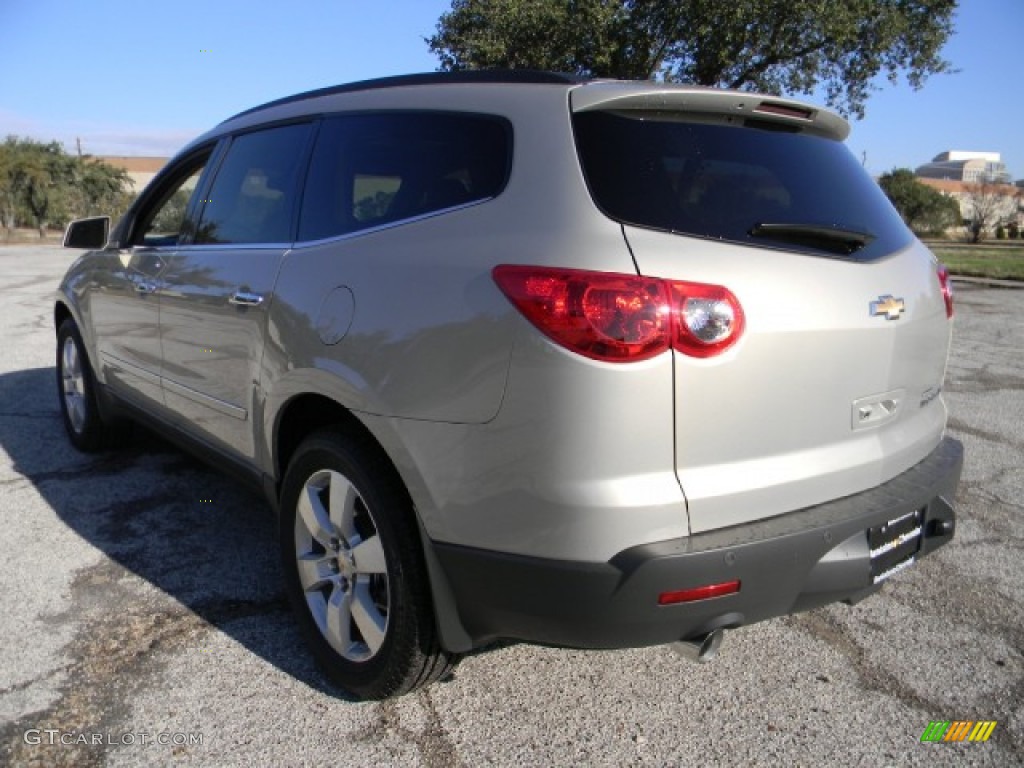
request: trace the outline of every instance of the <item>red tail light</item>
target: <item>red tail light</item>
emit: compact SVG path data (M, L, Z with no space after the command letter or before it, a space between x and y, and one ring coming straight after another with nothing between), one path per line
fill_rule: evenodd
M953 298L953 289L950 274L946 265L938 265L937 273L945 305L947 317L952 318L954 313Z
M566 348L593 359L614 362L638 361L651 358L673 347L690 356L707 357L721 353L737 341L743 329L743 312L734 295L723 287L694 283L669 281L623 274L526 266L500 265L493 270L494 281L521 313L547 336Z

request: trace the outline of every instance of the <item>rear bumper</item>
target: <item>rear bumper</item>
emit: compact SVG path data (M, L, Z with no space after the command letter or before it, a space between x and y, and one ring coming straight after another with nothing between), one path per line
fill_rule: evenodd
M888 482L867 491L816 506L756 522L626 549L606 563L572 562L533 558L436 542L433 549L450 586L459 621L475 646L503 637L538 643L587 648L639 647L695 637L718 628L732 628L838 601L855 602L880 588L873 577L893 565L879 554L878 533L870 546L868 530L917 512L911 527L920 528L920 539L902 546L916 548L916 560L952 540L955 524L953 501L962 469L963 447L958 441L946 437L926 459ZM739 593L690 603L660 606L657 598L664 592L736 580L742 582Z

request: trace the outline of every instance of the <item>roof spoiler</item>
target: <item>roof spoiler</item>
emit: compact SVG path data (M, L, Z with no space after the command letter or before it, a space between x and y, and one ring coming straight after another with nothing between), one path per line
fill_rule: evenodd
M834 112L789 99L747 92L722 90L697 86L671 85L656 83L609 81L593 81L574 89L571 94L571 107L574 112L600 111L676 112L712 120L724 119L740 125L749 124L767 127L772 126L813 134L841 141L846 139L850 131L849 123Z

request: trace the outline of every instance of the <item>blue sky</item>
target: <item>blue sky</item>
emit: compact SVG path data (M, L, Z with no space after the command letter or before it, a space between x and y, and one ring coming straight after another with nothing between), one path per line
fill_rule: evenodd
M451 5L447 0L174 0L0 0L0 67L5 83L0 90L0 136L11 134L63 141L71 151L78 136L85 152L95 154L168 155L217 122L241 110L291 93L360 79L436 69L437 63L422 39L433 32L438 16ZM954 34L944 53L961 72L929 78L921 91L886 84L868 100L866 119L854 123L849 146L875 174L897 167L916 167L944 149L1000 151L1014 178L1024 178L1024 96L1020 89L1022 65L1018 51L1024 36L1024 0L962 0Z

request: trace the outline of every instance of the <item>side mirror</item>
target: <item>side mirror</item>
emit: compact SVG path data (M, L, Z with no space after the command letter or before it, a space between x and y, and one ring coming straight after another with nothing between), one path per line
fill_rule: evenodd
M72 221L67 227L62 246L72 248L99 249L106 245L108 239L110 227L110 216L103 216Z

